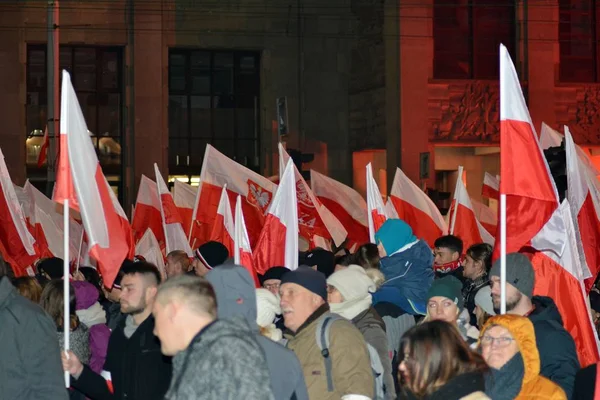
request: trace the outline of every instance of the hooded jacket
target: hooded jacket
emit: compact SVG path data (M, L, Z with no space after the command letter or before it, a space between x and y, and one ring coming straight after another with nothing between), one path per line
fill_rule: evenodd
M580 367L574 340L569 332L564 328L562 319L559 311L553 299L549 297L537 296L533 296L532 301L535 308L528 318L533 323L537 345L541 360L541 375L549 379L559 385L565 392L570 399L574 389L574 383L576 374Z
M257 315L257 307L256 294L254 282L245 268L234 264L226 264L212 270L206 275L207 280L211 283L215 291L217 299L218 319L230 319L236 317L244 318L265 354L269 371L272 391L276 400L286 400L294 398L298 400L307 400L308 396L301 366L295 354L281 345L260 334L258 325L256 321Z
M515 399L562 400L566 400L566 395L559 385L540 375L540 352L536 344L536 336L533 324L529 319L514 315L507 314L494 317L487 321L482 330L482 334L486 332L492 325L498 325L507 329L518 344L524 367L523 374L521 378L522 382L521 388ZM502 375L511 373L511 371L503 369L495 372L497 380L501 381ZM491 387L487 386L485 391L489 396ZM515 381L519 377L511 377L511 381ZM493 381L488 380L493 386ZM504 386L501 390L505 390Z
M239 399L256 400L267 400L274 399L269 383L269 374L264 355L261 348L246 321L241 316L227 320L218 320L210 324L200 331L192 341L186 350L177 354L173 360L173 378L169 389L165 397L166 400L235 400Z
M56 330L56 326L49 316L38 306L27 299L19 295L7 277L0 277L0 400L68 400L68 393L65 388Z

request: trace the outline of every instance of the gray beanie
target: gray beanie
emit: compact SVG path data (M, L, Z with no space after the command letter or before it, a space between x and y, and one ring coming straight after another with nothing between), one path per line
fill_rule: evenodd
M506 255L506 282L512 285L524 295L532 299L535 280L535 274L531 262L525 255L518 253L511 253ZM495 276L500 277L500 259L497 259L494 263L490 271L490 277Z

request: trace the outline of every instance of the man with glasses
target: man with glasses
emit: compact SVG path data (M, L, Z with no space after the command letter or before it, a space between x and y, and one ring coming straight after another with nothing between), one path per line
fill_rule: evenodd
M265 274L259 277L263 288L268 290L276 296L279 296L279 290L282 278L285 273L289 271L289 269L282 266L271 267Z

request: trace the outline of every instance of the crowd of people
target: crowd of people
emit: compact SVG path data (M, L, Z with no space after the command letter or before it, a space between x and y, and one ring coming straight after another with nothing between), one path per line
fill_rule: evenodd
M62 259L47 259L37 263L37 276L13 278L9 265L0 261L0 398L5 400L120 399L148 400L237 399L315 400L462 399L600 399L600 388L596 388L597 365L580 368L574 340L566 329L553 299L534 295L535 272L528 256L517 253L507 254L506 314L500 316L500 267L492 261L492 247L481 243L465 249L459 237L441 236L432 249L401 220L389 219L377 232L374 243L363 244L353 253L343 249L336 253L318 248L299 254L299 266L295 271L279 265L260 276L260 289L246 268L234 264L225 246L213 241L198 247L192 260L182 250L168 253L164 277L155 266L140 258L124 262L111 288L106 288L94 267L80 267L70 275L70 315L64 315ZM65 325L70 331L69 351L63 351ZM70 388L65 388L65 370L70 377Z

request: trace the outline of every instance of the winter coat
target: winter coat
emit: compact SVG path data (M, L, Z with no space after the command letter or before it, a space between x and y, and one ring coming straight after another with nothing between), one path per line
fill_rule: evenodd
M121 307L119 303L114 303L106 299L101 303L101 305L105 311L106 315L106 324L111 331L113 331L125 321L126 315L121 312Z
M580 370L576 375L574 388L574 392L572 398L574 400L594 400L595 398L596 391L600 392L600 388L597 388L597 383L598 364L593 364L589 366Z
M169 386L172 371L171 358L162 355L159 339L153 334L154 326L154 318L150 316L139 325L131 337L127 338L124 333L125 324L121 323L111 334L104 370L110 374L114 391L114 395L110 393L104 377L93 372L88 366L84 366L84 370L78 379L72 379L72 386L94 400L162 400Z
M89 331L87 327L80 322L76 328L70 332L70 349L77 357L83 364L89 363L90 358L89 335ZM64 348L64 333L62 330L58 330L57 333L59 345L60 348Z
M351 322L344 320L337 320L332 323L330 330L330 344L329 351L332 362L332 374L334 391L328 392L324 358L316 340L316 329L319 321L329 314L329 305L324 304L312 314L302 326L294 333L287 331L284 336L288 339L288 347L295 352L302 366L310 400L338 400L346 394L358 394L373 398L374 380L366 343L361 333Z
M406 312L414 315L419 314L424 314L426 310L427 293L434 279L434 275L432 267L433 257L431 250L424 241L419 240L405 250L400 250L396 253L381 259L381 271L384 275L386 280L382 286L373 296L373 304L375 305L380 302L387 302L395 304Z
M560 313L553 300L548 297L538 296L534 296L531 301L535 307L533 311L528 317L534 325L536 341L541 360L541 375L558 384L565 392L569 399L573 393L575 376L580 367L577 353L574 341L571 335L564 327Z
M477 326L477 319L475 315L475 297L479 290L484 287L489 285L489 277L487 273L485 273L479 277L474 280L465 280L462 293L464 301L464 306L468 311L470 318L470 325Z
M265 357L260 346L247 323L242 317L225 320L218 320L205 327L192 341L187 349L174 357L173 379L164 400L229 400L245 399L250 400L265 400L274 399L270 386L269 372Z
M56 326L49 316L37 305L18 294L7 277L0 277L0 400L64 400L68 399L60 357L60 351L56 337Z
M256 322L257 314L256 287L246 268L233 264L227 264L211 270L206 277L213 287L216 293L218 308L218 318L222 320L241 317L245 319L253 335L265 354L269 372L272 392L276 400L308 400L308 395L300 362L294 353L280 344L260 334L259 328Z
M101 372L105 363L110 335L110 330L106 324L106 313L98 301L99 297L99 292L94 286L87 282L77 281L72 283L76 294L76 313L79 319L89 330L89 340L90 358L89 365L92 370L97 373Z
M536 344L536 336L533 324L526 318L513 315L499 315L487 321L482 330L484 334L487 329L493 325L498 325L507 329L513 337L518 345L520 353L516 357L521 356L523 363L523 373L518 376L513 376L510 361L505 365L510 367L492 371L496 379L487 381L490 382L486 388L486 392L488 395L499 388L494 388L494 380L500 382L499 392L506 392L511 382L516 382L521 381L522 383L515 399L560 400L566 400L566 394L559 385L540 375L540 352ZM502 379L504 376L509 376L509 379ZM514 369L519 366L513 366Z
M353 324L357 327L362 334L366 342L372 346L377 352L383 367L383 378L385 389L386 399L395 399L396 393L392 372L392 359L393 355L388 351L386 331L385 323L374 308L371 307L358 315L352 319Z
M456 376L430 395L420 398L420 400L489 400L490 398L483 393L485 387L483 374L478 372L472 372ZM410 392L407 391L399 396L398 399L417 400L416 396Z

